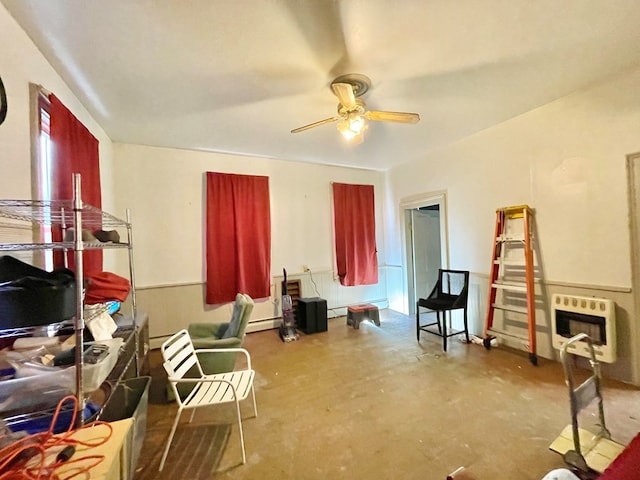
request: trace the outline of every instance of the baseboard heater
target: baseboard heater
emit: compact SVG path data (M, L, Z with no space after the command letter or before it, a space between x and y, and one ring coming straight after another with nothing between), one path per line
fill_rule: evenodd
M585 333L591 338L597 358L602 362L612 363L616 361L615 303L609 299L558 294L553 294L552 299L552 343L554 347L561 350L570 338L580 333ZM569 353L586 357L590 357L590 353L586 342L582 341L569 346Z

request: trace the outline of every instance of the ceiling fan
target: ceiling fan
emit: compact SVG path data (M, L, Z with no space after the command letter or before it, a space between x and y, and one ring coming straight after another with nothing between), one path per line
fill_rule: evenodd
M383 111L373 111L367 110L364 101L359 98L368 91L371 85L370 79L364 75L358 74L347 74L338 77L332 81L331 88L339 101L337 109L338 115L331 117L291 130L291 133L298 133L315 127L334 122L338 122L337 129L346 139L356 143L361 143L364 138L364 132L367 127L367 120L403 123L417 123L420 119L419 114L415 113Z

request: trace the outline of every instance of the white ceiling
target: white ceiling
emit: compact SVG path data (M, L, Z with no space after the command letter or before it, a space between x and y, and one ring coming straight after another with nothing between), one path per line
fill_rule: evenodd
M640 4L635 0L102 0L0 0L114 141L126 143L215 151L366 168L383 169L424 156L428 152L593 84L619 71L640 65ZM362 145L347 145L332 123L293 135L289 130L334 115L338 104L328 85L337 75L353 72L364 74L372 79L372 88L363 97L369 109L418 112L422 120L417 125L371 122Z

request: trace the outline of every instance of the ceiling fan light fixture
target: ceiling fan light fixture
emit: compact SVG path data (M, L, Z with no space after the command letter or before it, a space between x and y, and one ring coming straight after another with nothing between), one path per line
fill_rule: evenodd
M337 115L291 130L291 133L297 133L329 123L337 122L337 128L344 138L351 143L362 143L365 131L368 127L368 121L391 122L406 124L414 124L420 121L420 117L418 113L367 110L365 103L360 97L369 90L371 83L368 77L358 74L347 74L336 78L331 84L331 89L339 101L337 108Z
M344 115L342 119L338 122L337 127L338 130L346 140L356 143L361 143L363 138L363 134L367 127L368 126L364 117L361 112L353 111Z

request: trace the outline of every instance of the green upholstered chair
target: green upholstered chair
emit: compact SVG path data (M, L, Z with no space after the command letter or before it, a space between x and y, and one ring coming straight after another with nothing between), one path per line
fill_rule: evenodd
M239 293L236 297L230 322L218 323L193 323L188 326L188 331L195 349L228 348L238 348L242 345L249 319L255 304L249 295ZM205 353L199 354L198 358L204 373L208 375L232 371L235 364L236 352L227 354L209 354Z

